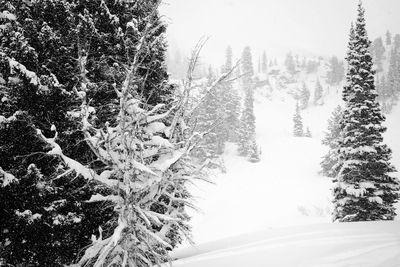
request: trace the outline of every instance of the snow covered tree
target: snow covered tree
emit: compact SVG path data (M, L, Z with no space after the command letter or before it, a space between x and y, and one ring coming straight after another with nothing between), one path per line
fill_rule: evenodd
M244 73L242 79L242 83L245 95L244 108L241 113L238 138L238 149L239 155L243 156L247 156L250 151L251 142L255 139L255 118L253 109L254 101L254 87L253 76L254 72L253 70L251 50L248 46L243 49L241 64L242 64L242 72Z
M339 61L337 57L335 56L333 56L329 61L329 69L327 73L327 78L326 82L330 85L336 85L340 83L343 80L344 76L344 69L343 62Z
M293 133L295 137L302 137L304 134L303 130L303 126L302 117L301 117L299 104L297 102L296 107L295 114L293 117L294 126L294 130Z
M300 92L299 98L300 100L300 108L302 109L306 109L308 106L310 100L310 96L311 96L310 92L305 83L303 83L302 88Z
M265 50L262 55L262 60L261 67L262 73L266 74L268 70L268 61L267 56Z
M198 109L198 114L195 114L196 120L196 131L201 132L208 132L201 141L198 146L192 153L201 161L210 160L214 160L218 158L220 153L223 149L225 140L222 132L224 124L223 120L224 118L224 112L221 99L220 88L216 87L211 93L206 90L215 82L217 78L211 66L209 66L207 82L201 96L205 98Z
M186 186L192 175L202 178L201 168L188 156L204 135L187 126L191 111L188 105L192 85L194 64L190 64L188 77L181 95L168 82L164 60L166 27L157 11L158 1L47 1L14 1L8 7L9 20L1 40L0 69L1 76L0 133L1 225L6 227L0 234L2 246L7 244L1 255L9 264L32 264L40 266L62 266L76 259L81 248L88 247L76 266L150 266L168 261L167 252L189 234L187 207L192 206Z
M396 214L393 204L398 201L400 185L399 180L391 175L396 169L390 164L391 150L383 142L382 134L387 129L381 124L385 119L376 100L377 95L374 84L374 75L372 58L369 50L370 42L367 35L365 24L364 9L360 0L358 7L358 15L355 28L351 30L347 59L348 63L348 69L346 78L347 83L343 91L343 99L345 103L343 114L343 124L342 137L339 143L339 162L336 167L341 167L334 181L333 220L341 222L354 221L389 220L393 220Z
M289 73L289 74L294 75L296 72L296 65L293 56L291 52L289 52L286 56L284 64L285 64L286 68Z
M245 99L244 108L241 115L240 122L239 134L238 145L238 149L239 155L244 156L249 155L253 141L255 142L255 118L253 109L254 101L253 90L251 89L246 91L246 95Z
M311 138L312 136L311 132L308 126L306 129L306 132L304 133L304 137L308 137Z
M250 146L249 157L249 161L253 163L259 162L260 160L260 154L259 149L258 147L255 139L253 139Z
M54 135L51 125L56 125L59 131L58 142L64 149L64 153L97 168L96 158L85 142L78 122L67 113L77 104L72 92L76 76L76 46L78 21L82 22L83 18L79 19L79 11L74 8L75 4L61 1L38 1L34 2L12 1L1 7L2 15L7 14L6 21L2 21L2 29L0 47L0 137L0 166L4 186L0 186L0 223L2 227L0 234L0 242L7 245L1 253L7 264L17 265L60 266L70 263L77 258L80 249L88 245L92 234L97 234L100 225L106 234L113 225L112 220L115 216L112 205L101 203L87 203L91 195L108 191L105 187L87 180L73 172L69 171L62 160L50 153L51 147L36 134L36 128L47 129L43 132L47 135ZM13 177L13 183L4 183L6 177Z
M242 54L241 61L242 71L241 69L242 76L242 80L244 91L246 91L252 89L253 85L253 80L254 70L252 57L251 48L248 46L246 46L243 51Z
M392 36L389 30L386 32L386 40L385 42L387 46L390 46L392 43Z
M400 71L399 73L400 67L400 50L397 50L394 46L390 54L389 63L389 67L387 75L387 91L388 95L392 100L393 101L397 100L400 93Z
M375 66L376 66L377 72L379 72L383 71L383 64L385 49L385 45L384 47L383 41L381 37L379 37L374 40L371 46L371 50Z
M313 101L315 105L322 105L323 103L323 98L322 100L323 93L323 89L319 79L317 79L316 84L316 86L314 92L314 99Z
M233 81L226 81L221 84L221 89L223 96L222 101L225 109L224 111L225 115L224 124L224 128L226 135L226 141L232 142L236 142L238 138L238 128L240 124L239 117L240 119L240 98L237 89L233 85ZM233 67L234 69L233 62L233 55L231 47L229 46L226 51L226 60L223 68L223 72L229 72Z
M330 148L328 152L323 158L323 162L322 160L321 165L322 170L321 171L322 175L333 178L337 176L338 172L334 167L338 162L338 150L339 142L341 135L341 131L343 127L342 122L342 109L339 105L333 112L330 119L328 121L328 128L322 143Z

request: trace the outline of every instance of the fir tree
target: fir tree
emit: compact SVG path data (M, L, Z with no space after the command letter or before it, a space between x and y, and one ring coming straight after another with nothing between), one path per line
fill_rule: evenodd
M103 186L86 180L82 176L70 171L58 156L50 155L50 146L38 136L37 129L43 129L45 135L54 136L52 124L59 129L57 140L67 155L98 168L102 167L86 143L78 123L69 112L77 106L73 88L77 81L77 60L78 34L83 32L84 9L76 9L77 3L59 0L60 1L40 1L29 3L21 1L13 1L4 6L10 13L15 15L2 31L0 62L0 75L3 81L0 91L0 121L0 167L4 172L14 176L17 182L5 187L0 187L1 202L1 224L7 231L0 232L0 242L8 240L10 243L1 255L9 264L18 265L32 264L40 266L62 266L71 262L77 258L80 249L91 243L91 234L98 234L98 227L102 226L106 234L111 229L112 223L107 224L115 215L112 204L105 208L103 203L86 203L91 195L107 191ZM111 25L104 20L102 25ZM97 8L102 8L99 2Z
M250 47L245 47L245 48L242 54L242 71L244 74L243 79L243 86L245 93L244 109L242 111L240 119L239 133L238 144L238 149L239 155L243 156L247 156L250 151L251 142L255 139L255 118L253 109L254 101L254 88L253 79L252 75L254 74L253 70L252 61L252 57Z
M305 131L304 136L305 137L311 138L312 136L311 132L308 126L306 129L306 133Z
M390 163L391 151L383 142L382 133L387 129L381 124L385 119L376 100L377 95L374 85L374 75L372 59L369 50L370 43L368 39L365 26L364 9L360 0L358 8L358 15L355 27L351 32L347 59L349 67L346 78L347 84L343 92L343 99L346 105L343 114L343 128L339 145L339 165L340 169L334 181L334 205L333 220L342 222L351 221L393 220L396 214L393 204L399 199L400 182L389 174L396 170Z
M249 161L253 163L259 162L260 160L260 153L257 144L255 140L252 140L250 147L249 156Z
M323 103L322 97L323 95L323 89L319 79L317 79L316 86L314 92L314 101L313 101L315 105L322 105Z
M299 98L300 100L300 108L302 109L306 109L308 106L310 100L310 96L311 96L310 92L307 87L305 83L303 83Z
M341 131L343 127L342 120L342 109L339 105L333 112L331 117L328 122L328 128L322 143L330 148L328 152L323 158L323 162L322 160L321 165L322 170L321 173L325 176L333 178L337 176L338 173L334 166L338 164L338 149Z
M224 124L226 136L225 141L236 142L238 138L238 128L240 124L239 120L240 114L240 98L238 93L232 82L227 81L221 84L222 91L224 95L223 100L223 104L225 108L225 117ZM229 46L226 51L226 61L224 65L223 72L227 73L234 67L232 61L233 56L231 47Z
M294 126L293 135L296 137L302 137L304 134L303 129L303 125L302 118L300 112L299 104L297 102L295 113L293 117Z
M198 148L194 151L194 155L199 159L203 161L210 159L214 159L218 158L220 148L219 137L219 129L218 124L222 123L220 116L223 115L219 112L220 108L220 104L219 93L216 87L215 90L209 93L205 92L201 95L205 95L205 98L199 110L199 114L195 115L198 119L197 121L196 130L200 132L208 132L206 136L202 139ZM207 88L213 84L217 78L211 66L209 66L206 88Z
M249 155L251 148L252 143L255 139L255 118L253 108L254 99L253 94L253 90L248 90L246 93L244 108L241 115L240 122L239 136L238 145L238 149L239 155L244 156Z
M327 83L330 85L336 85L340 83L343 80L344 76L344 67L342 62L340 62L336 56L333 56L329 61L329 69L327 73Z
M90 246L80 261L79 265L107 264L125 265L148 266L167 261L167 250L177 245L188 232L187 219L184 206L190 196L185 187L185 181L193 165L188 155L191 149L183 133L193 131L184 126L187 97L171 112L170 107L175 93L174 86L168 84L165 62L165 27L157 11L158 1L82 1L47 0L31 2L14 1L6 7L14 16L2 35L0 61L1 85L0 122L0 148L1 180L16 181L0 188L0 196L11 202L1 200L1 223L7 230L0 233L1 242L10 243L0 256L13 265L63 266L77 259L79 251L84 247ZM185 150L184 155L161 167L159 161L177 153L172 147ZM171 131L164 131L168 127Z
M267 56L265 51L264 50L262 57L262 63L261 67L262 69L262 73L266 74L268 70L268 61Z
M389 30L386 32L386 45L389 46L392 44L392 36Z
M391 51L389 61L389 67L387 77L387 92L390 97L393 101L397 100L398 96L400 92L400 71L399 73L400 67L400 55L399 50L398 50L394 47Z
M372 56L373 54L374 63L377 69L377 72L379 72L383 71L383 64L385 49L382 38L380 37L375 39L371 46Z
M242 70L242 75L243 73L242 80L243 86L245 91L250 90L251 87L252 89L253 83L253 78L254 72L252 56L251 49L249 46L246 46L243 51L242 54L241 62Z
M294 75L296 72L296 66L293 56L291 52L290 52L286 55L285 64L286 68L289 73L289 74Z

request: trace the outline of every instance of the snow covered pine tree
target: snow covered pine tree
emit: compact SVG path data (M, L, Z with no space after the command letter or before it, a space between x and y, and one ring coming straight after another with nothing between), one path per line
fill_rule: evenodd
M240 119L240 125L238 143L238 149L239 155L244 156L249 156L251 149L253 143L255 143L255 128L254 103L254 83L253 78L254 72L253 68L252 59L251 48L248 46L244 48L242 55L242 71L243 75L242 79L242 83L245 95L244 106Z
M76 259L81 248L89 244L91 235L97 232L100 225L106 235L112 226L112 219L115 215L113 207L104 203L86 203L92 194L105 193L107 189L74 173L69 171L62 160L48 152L52 148L37 135L35 128L45 129L44 134L54 135L52 123L56 124L59 132L57 141L64 149L64 153L82 162L96 166L95 156L85 142L76 120L68 116L67 111L77 104L71 92L75 71L76 59L64 55L73 55L76 26L74 22L74 5L67 1L1 1L0 6L1 27L0 60L0 221L0 257L8 264L19 266L62 266Z
M343 129L341 139L339 143L339 162L335 168L340 168L337 176L334 180L333 220L341 222L356 221L387 220L393 220L396 215L394 205L399 198L400 183L398 179L393 176L395 169L390 163L391 151L383 142L382 133L387 129L381 124L385 119L376 100L377 95L374 85L374 75L372 58L369 51L370 43L366 32L365 11L360 0L358 7L358 15L355 27L351 29L348 54L347 56L348 68L346 79L347 83L343 91L343 99L345 103L343 114Z
M1 231L2 258L5 253L11 264L33 263L42 266L60 266L73 262L80 248L90 245L76 266L100 266L114 264L120 266L151 266L168 260L167 252L189 234L188 218L185 208L192 206L186 186L191 177L202 178L202 171L188 156L203 134L193 132L186 124L189 114L187 105L193 78L188 78L181 96L174 100L174 87L168 84L164 58L166 47L164 34L166 28L157 11L159 1L77 1L51 0L30 2L14 1L2 7L7 17L1 55L1 104L0 131L6 135L1 144L1 196L10 201L13 196L23 200L1 208L2 213L9 207L11 216L6 228ZM213 88L230 74L225 74L210 87ZM38 235L31 229L40 230ZM9 218L0 215L1 220ZM110 220L108 227L103 226Z
M338 148L342 126L342 109L339 105L333 112L331 117L328 121L328 130L325 134L324 138L321 143L329 147L328 153L323 157L323 161L321 163L321 174L325 176L333 178L337 176L337 169L333 168L338 162Z
M297 102L295 113L293 117L294 128L293 133L295 137L302 137L304 134L302 118L300 112L300 108L298 103Z

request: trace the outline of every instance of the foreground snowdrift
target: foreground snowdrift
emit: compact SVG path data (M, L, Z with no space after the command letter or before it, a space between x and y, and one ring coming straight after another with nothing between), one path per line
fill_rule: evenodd
M175 260L172 266L191 267L217 267L270 266L274 267L283 266L292 267L296 266L319 267L342 267L346 266L379 267L400 267L400 221L395 222L371 222L309 225L267 230L225 239L175 251L172 256Z

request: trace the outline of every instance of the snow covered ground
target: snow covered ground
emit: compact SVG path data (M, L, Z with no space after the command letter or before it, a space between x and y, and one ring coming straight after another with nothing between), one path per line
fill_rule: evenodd
M379 223L331 224L331 179L319 175L321 158L328 150L321 143L331 112L340 102L340 96L335 88L331 88L323 106L310 105L302 114L305 126L310 128L313 138L293 137L293 116L295 108L295 102L286 92L275 90L271 93L259 89L255 98L255 107L257 140L262 150L261 162L251 163L237 155L235 144L228 144L224 156L227 172L214 177L215 185L201 183L191 189L198 198L198 205L202 212L192 214L193 237L198 246L192 247L186 244L174 252L173 256L180 259L172 266L366 266L400 266L400 223ZM400 106L388 117L386 141L394 151L393 163L400 169ZM362 262L366 253L370 262ZM308 81L308 87L312 88L312 81Z
M301 226L262 231L208 243L175 252L172 256L181 259L174 262L172 266L187 267L238 267L247 266L256 267L260 266L287 267L394 267L400 266L400 221L394 222L371 222L323 224L308 226Z

